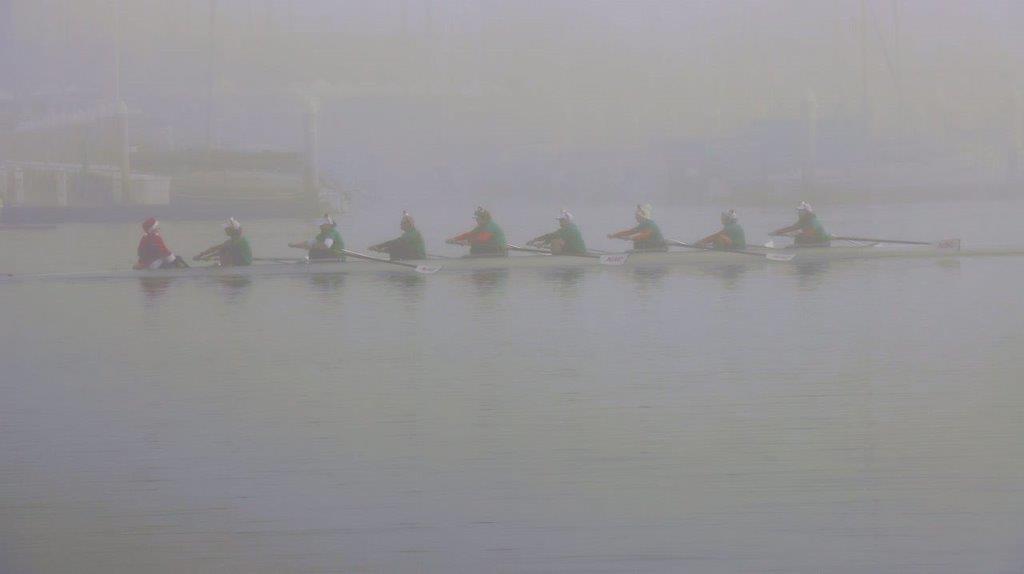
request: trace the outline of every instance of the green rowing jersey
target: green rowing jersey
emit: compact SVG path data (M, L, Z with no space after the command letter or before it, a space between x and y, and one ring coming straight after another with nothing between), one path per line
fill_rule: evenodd
M633 242L633 250L665 250L667 245L657 224L652 220L646 219L631 230L631 234L633 234L645 231L649 231L650 235L649 239L636 241Z
M384 244L382 247L389 255L391 260L422 260L427 258L425 250L425 243L423 237L418 229L413 228L406 231L399 237Z
M565 245L564 250L566 253L579 254L585 254L587 249L580 230L576 224L571 223L566 226L562 227L558 230L559 237L563 240Z
M252 264L252 254L251 247L246 237L240 236L230 238L223 246L219 258L222 265L227 266L247 266Z
M558 230L540 237L539 240L549 244L554 240L561 240L564 246L562 253L581 255L587 253L587 249L580 230L577 225L572 222L567 225L561 226Z
M800 235L796 237L796 243L804 245L826 245L830 242L831 238L821 223L816 215L812 214L807 218L800 222L800 230L805 232L810 231L811 235Z
M317 247L309 250L309 255L311 259L335 259L344 260L344 243L340 233L333 227L326 231L321 231L314 240L317 245L324 245L326 248Z
M472 233L476 239L470 241L470 255L491 255L496 254L505 255L507 252L507 243L505 235L502 229L493 220L489 220L484 224L477 227Z
M731 222L724 225L722 232L731 240L731 249L746 249L745 233L742 227L736 222Z

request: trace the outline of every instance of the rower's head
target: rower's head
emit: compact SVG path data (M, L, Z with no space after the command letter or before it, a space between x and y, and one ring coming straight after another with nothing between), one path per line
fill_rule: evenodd
M151 216L142 223L142 227L145 233L148 234L156 233L159 229L159 224L158 220Z
M799 219L805 219L810 217L814 215L814 211L810 204L805 202L801 202L796 208Z
M409 231L415 228L415 222L412 216L408 212L403 210L400 226L401 230L405 231Z
M491 220L491 216L490 212L482 207L478 206L474 213L474 217L477 222L481 224L485 223Z
M572 224L574 219L573 215L569 212L563 209L560 213L557 219L561 227L566 227Z
M317 223L319 227L322 231L327 231L331 229L336 225L333 219L329 214L325 213L324 215Z
M723 225L726 225L738 222L738 214L733 208L727 211L721 213L721 221Z
M652 206L649 204L637 204L636 209L635 216L638 223L641 223L647 220L650 220L652 216Z
M241 225L235 218L231 217L224 224L224 228L226 235L233 237L241 236L242 231Z

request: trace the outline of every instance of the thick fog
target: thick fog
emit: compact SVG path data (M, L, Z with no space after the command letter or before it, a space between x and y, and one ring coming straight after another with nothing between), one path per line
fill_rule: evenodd
M65 106L83 107L123 100L132 112L139 146L300 150L305 102L318 101L322 171L367 199L414 195L484 199L495 195L614 201L638 196L675 201L720 200L769 203L781 197L854 201L1010 193L1021 180L1022 118L1021 105L1024 5L1013 0L652 1L601 1L401 0L374 2L347 0L0 0L0 89L9 101L61 100ZM34 118L32 104L9 111L2 120L11 125Z
M1024 573L1024 238L1024 0L0 0L0 574L359 573L415 574L538 573Z

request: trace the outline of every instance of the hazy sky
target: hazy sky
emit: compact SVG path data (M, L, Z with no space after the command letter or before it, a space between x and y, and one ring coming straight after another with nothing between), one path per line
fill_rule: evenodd
M556 1L539 3L495 0L400 0L375 2L327 0L120 0L125 97L130 99L136 89L153 88L195 91L204 86L209 62L209 5L217 5L217 33L214 47L218 81L224 90L279 89L321 81L343 91L358 86L387 87L391 92L481 88L495 97L525 95L547 100L607 98L612 104L669 109L655 121L693 121L703 128L711 107L728 122L771 113L796 114L803 94L813 90L824 114L861 105L861 0L691 1ZM867 0L866 7L867 88L876 113L888 113L899 94L923 107L935 107L982 123L1019 83L1023 43L1015 32L1024 20L1024 7L1012 0ZM110 91L115 0L0 0L9 5L15 73L4 82L9 91L77 87Z
M293 146L299 136L281 129L275 121L296 123L303 96L316 93L322 99L326 126L339 122L324 138L359 137L364 148L410 155L420 155L419 145L443 132L451 153L470 152L489 142L561 155L596 149L611 151L736 134L767 121L800 121L803 103L813 94L819 119L864 121L879 142L899 136L920 146L980 146L999 157L1020 131L1018 100L1022 84L1024 4L1013 0L775 0L771 1L587 0L518 1L508 0L393 1L333 0L1 0L7 72L0 74L0 89L19 94L76 89L109 100L114 93L114 55L119 21L122 50L121 95L132 108L176 126L181 134L200 134L211 85L220 130L226 140L260 147ZM216 5L212 38L210 7Z

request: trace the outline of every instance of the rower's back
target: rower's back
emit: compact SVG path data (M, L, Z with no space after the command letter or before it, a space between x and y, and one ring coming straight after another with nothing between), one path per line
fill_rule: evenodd
M830 246L831 237L827 232L823 225L818 218L816 214L813 213L801 218L799 223L802 233L795 236L794 241L797 246L802 247L826 247Z
M415 228L411 228L404 231L402 235L390 246L388 252L391 260L395 261L402 260L423 260L427 258L425 250L425 242L419 230Z
M470 246L470 256L507 256L508 253L506 237L502 229L491 218L476 227L475 232L479 234L487 234L488 240L481 242L473 242Z
M562 254L585 255L587 251L586 245L579 227L574 223L568 223L558 229L558 233L563 242Z
M730 249L745 249L747 245L745 237L745 231L739 223L735 221L724 223L722 232L730 239Z
M344 249L344 243L342 238L336 227L331 227L327 229L322 229L315 239L316 244L321 245L330 245L326 248L320 247L316 247L309 249L308 253L310 260L320 260L324 259L337 260L341 261L345 260Z
M239 234L231 237L224 245L220 255L220 262L222 266L246 266L251 265L253 257L251 247L247 239L243 236Z
M666 242L657 224L651 219L645 219L634 228L634 233L646 233L647 238L633 241L633 250L638 251L667 251L668 247Z

